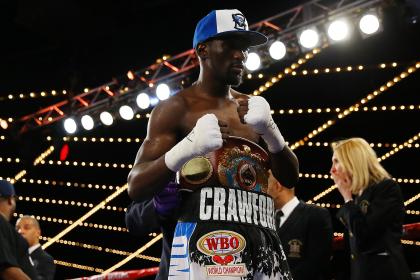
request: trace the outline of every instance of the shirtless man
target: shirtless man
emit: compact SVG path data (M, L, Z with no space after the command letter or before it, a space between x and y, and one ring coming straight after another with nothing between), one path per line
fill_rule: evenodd
M249 47L265 43L267 39L263 34L249 30L245 17L239 10L217 10L210 13L197 24L193 45L200 63L200 73L196 82L190 87L158 105L153 111L149 120L147 136L137 154L135 163L128 177L128 194L134 200L150 199L162 190L168 182L174 178L176 173L182 188L190 189L183 197L177 226L175 230L170 263L169 279L291 279L286 260L274 226L274 207L271 198L266 193L269 167L273 170L273 174L284 186L294 186L298 179L298 160L289 148L271 116L269 103L262 97L249 97L231 88L241 83ZM256 142L266 146L267 153Z

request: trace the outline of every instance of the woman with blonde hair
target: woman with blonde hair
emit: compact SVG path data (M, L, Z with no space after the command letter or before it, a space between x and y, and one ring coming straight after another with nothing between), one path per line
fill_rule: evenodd
M351 280L377 279L404 280L411 279L409 270L403 255L401 241L404 210L403 197L399 186L382 166L379 161L375 152L363 138L348 138L350 139L335 142L332 146L333 154L330 173L345 203L336 215L347 229L350 243L351 259Z

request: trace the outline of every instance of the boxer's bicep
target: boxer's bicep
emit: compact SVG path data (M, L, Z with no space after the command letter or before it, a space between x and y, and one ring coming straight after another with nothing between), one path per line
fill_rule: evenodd
M180 106L179 102L173 102L169 103L165 103L160 106L158 106L152 111L147 128L147 135L142 144L136 156L136 163L143 163L155 160L162 156L176 144L179 139L177 139L177 133L179 129L179 124L181 123L184 113L182 106Z
M155 160L159 158L163 155L171 148L176 144L176 139L175 135L167 134L161 134L153 137L149 137L144 140L137 154L135 163L146 163Z

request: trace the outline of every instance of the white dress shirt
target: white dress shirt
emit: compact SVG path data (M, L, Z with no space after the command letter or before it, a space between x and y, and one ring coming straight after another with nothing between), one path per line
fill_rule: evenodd
M283 213L283 215L280 220L280 227L281 227L299 203L299 201L297 197L295 196L282 207L281 210Z
M42 245L39 244L41 243L38 243L34 245L30 247L29 246L28 252L29 250L29 255L33 253L31 252L33 252Z

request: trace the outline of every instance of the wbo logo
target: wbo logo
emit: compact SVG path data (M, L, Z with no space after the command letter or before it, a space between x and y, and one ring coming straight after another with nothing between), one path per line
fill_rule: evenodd
M212 256L212 260L216 263L222 265L226 265L234 261L233 255L237 254L244 250L246 243L245 238L241 235L237 233L232 231L221 230L211 232L201 237L197 242L197 246L198 250L207 255Z
M238 13L236 14L232 14L232 18L235 24L234 28L238 30L247 30L247 23L245 18L243 14Z

